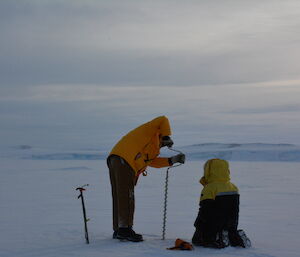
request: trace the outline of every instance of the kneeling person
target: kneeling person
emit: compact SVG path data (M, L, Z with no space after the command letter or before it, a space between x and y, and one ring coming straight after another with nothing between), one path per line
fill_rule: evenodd
M251 245L250 241L242 230L238 230L239 208L239 193L238 189L234 184L230 182L230 174L229 165L227 161L219 159L211 159L206 162L204 166L204 175L200 180L200 182L204 187L201 193L199 213L194 224L196 230L192 239L193 244L199 246L217 248L223 248L229 245L233 246L250 247Z

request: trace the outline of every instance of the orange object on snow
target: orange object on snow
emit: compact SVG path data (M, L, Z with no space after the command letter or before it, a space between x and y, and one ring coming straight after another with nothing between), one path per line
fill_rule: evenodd
M179 238L177 238L175 242L175 246L170 248L166 248L169 250L192 250L194 249L191 243L185 241Z

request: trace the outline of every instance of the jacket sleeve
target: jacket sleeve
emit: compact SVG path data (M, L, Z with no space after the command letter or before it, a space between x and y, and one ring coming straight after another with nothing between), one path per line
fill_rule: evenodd
M168 158L158 157L156 158L148 165L155 168L161 168L170 166L169 161L169 159Z

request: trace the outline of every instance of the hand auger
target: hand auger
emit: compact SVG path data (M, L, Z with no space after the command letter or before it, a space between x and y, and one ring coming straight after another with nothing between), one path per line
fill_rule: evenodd
M83 213L84 223L85 231L85 235L86 243L89 244L89 239L88 235L87 222L90 220L86 218L86 213L84 201L83 192L84 191L87 189L83 188L89 186L89 184L87 184L77 188L75 189L80 191L80 196L79 194L78 199L81 198Z
M167 207L168 189L168 183L169 173L169 169L182 165L182 163L180 163L180 164L168 167L166 171L165 186L164 200L163 217L162 237L162 240L165 240L166 225L167 211ZM184 154L181 151L173 149L174 148L169 147L169 150L182 154Z

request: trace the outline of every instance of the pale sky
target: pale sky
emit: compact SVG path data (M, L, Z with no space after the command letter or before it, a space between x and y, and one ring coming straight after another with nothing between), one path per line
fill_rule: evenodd
M255 142L300 144L299 134L300 128L300 0L263 0L245 1L241 0L191 1L160 0L154 1L121 1L31 0L23 1L1 0L0 6L0 141L6 145L28 144L35 146L59 146L109 149L123 135L133 128L159 115L166 115L170 119L176 145L210 142L239 143Z

